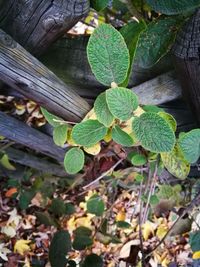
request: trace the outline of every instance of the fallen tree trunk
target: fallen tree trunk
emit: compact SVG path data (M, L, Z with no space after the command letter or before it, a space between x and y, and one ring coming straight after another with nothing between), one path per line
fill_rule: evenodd
M18 42L29 51L34 54L40 54L54 41L64 33L68 31L81 18L88 13L89 9L89 0L65 0L61 1L49 0L28 0L24 1L18 0L6 0L1 3L0 8L0 27L14 38Z
M153 105L157 105L174 100L180 97L181 97L181 89L180 84L174 72L172 71L158 76L155 78L132 88L133 91L138 95L140 104L146 105L150 104Z
M65 153L65 150L55 145L51 137L48 136L42 133L37 130L30 127L24 123L0 111L0 135L5 137L15 142L28 147L39 152L57 160L61 162L63 161Z
M30 168L38 170L43 173L47 174L51 174L62 177L68 176L67 175L62 166L60 166L49 161L41 158L42 157L39 158L33 155L27 153L20 150L16 149L10 147L5 151L11 161L30 167Z
M0 79L17 90L23 95L29 99L31 99L47 109L51 112L65 119L77 122L81 120L90 109L90 105L69 88L58 78L35 58L17 43L9 36L0 29Z

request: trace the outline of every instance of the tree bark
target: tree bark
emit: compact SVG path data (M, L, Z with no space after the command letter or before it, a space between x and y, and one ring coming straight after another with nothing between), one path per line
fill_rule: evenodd
M16 42L7 34L0 30L0 79L17 90L23 95L29 99L31 99L47 109L51 112L67 120L78 122L81 120L90 109L90 105L68 87L58 78L35 58Z
M36 55L40 54L54 41L60 36L64 33L68 31L81 18L88 13L89 9L89 0L5 0L0 5L0 27L14 38L18 42L30 52Z
M200 78L199 80L200 74L200 8L195 13L186 23L179 33L178 33L176 41L172 51L175 55L174 60L177 73L181 82L182 88L183 96L185 100L188 104L194 115L200 127Z
M37 130L30 127L24 123L0 111L0 135L5 137L15 142L28 147L39 152L57 160L61 162L63 161L65 153L65 150L55 145L51 137L48 136L44 134Z

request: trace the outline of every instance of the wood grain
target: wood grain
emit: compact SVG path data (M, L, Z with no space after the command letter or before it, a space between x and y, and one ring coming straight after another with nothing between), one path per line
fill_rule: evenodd
M0 111L0 135L5 137L8 139L20 144L28 147L39 152L57 160L61 162L63 161L65 153L65 150L55 145L52 138L42 133L37 130L30 127L24 123Z
M0 80L4 81L4 82L17 90L23 95L29 99L31 99L47 109L51 112L67 120L71 120L77 122L81 120L90 109L90 105L68 87L58 78L35 58L4 32L0 29Z
M67 32L71 27L75 25L78 20L88 13L89 9L89 0L5 0L0 5L0 27L14 38L18 42L29 51L34 54L41 54L48 46L65 32Z

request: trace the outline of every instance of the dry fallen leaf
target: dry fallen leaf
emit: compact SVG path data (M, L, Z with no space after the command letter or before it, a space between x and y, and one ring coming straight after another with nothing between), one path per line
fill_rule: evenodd
M16 242L14 246L14 250L15 254L16 252L23 256L26 252L30 251L30 247L29 245L31 241L32 240L25 240L21 239L17 241Z
M5 194L6 197L8 198L12 197L16 192L17 194L17 190L18 191L16 187L12 187L14 188L10 188Z
M1 257L4 261L8 261L7 254L12 253L10 252L12 251L7 248L6 247L4 243L1 243L0 246L0 259Z

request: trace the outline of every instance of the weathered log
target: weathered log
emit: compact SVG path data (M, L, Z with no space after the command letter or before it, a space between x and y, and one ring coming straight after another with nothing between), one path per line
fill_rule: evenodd
M81 18L86 15L89 10L89 0L64 0L60 1L50 0L7 0L2 2L0 6L0 26L3 30L9 34L18 42L29 51L34 54L40 54L54 41L65 32L66 32Z
M180 97L181 95L181 90L179 82L176 77L175 73L172 71L167 73L166 73L159 76L155 78L132 88L133 91L138 95L140 104L147 105L147 104L158 105L167 102L171 101Z
M30 168L38 170L43 173L47 174L51 174L62 177L68 176L67 175L62 166L51 162L47 160L40 157L40 158L20 150L9 147L6 151L5 151L11 161L18 163L22 165L30 167Z
M37 130L30 127L24 123L0 111L0 135L5 137L11 140L35 150L48 156L62 162L64 158L65 150L55 145L51 137L48 136L43 133L42 133Z
M2 31L0 29L0 79L20 92L21 94L43 106L51 112L65 119L75 121L80 121L83 117L90 109L90 105L68 87L58 78L35 58L17 43L12 38Z
M200 9L198 9L192 17L188 20L184 26L180 31L177 36L176 42L172 50L175 56L174 60L177 73L181 82L183 94L184 99L188 104L194 115L199 125L200 125L200 78L199 80L200 74Z
M96 79L92 72L88 62L86 49L89 37L87 36L78 36L73 37L68 35L57 41L53 44L49 48L40 58L41 61L60 78L67 84L69 84L80 95L84 97L96 97L101 91L106 89L106 87L99 83ZM172 65L170 57L166 55L160 62L156 64L151 68L147 69L140 68L137 64L137 62L134 64L132 73L130 77L129 88L135 86L153 78L171 69Z

